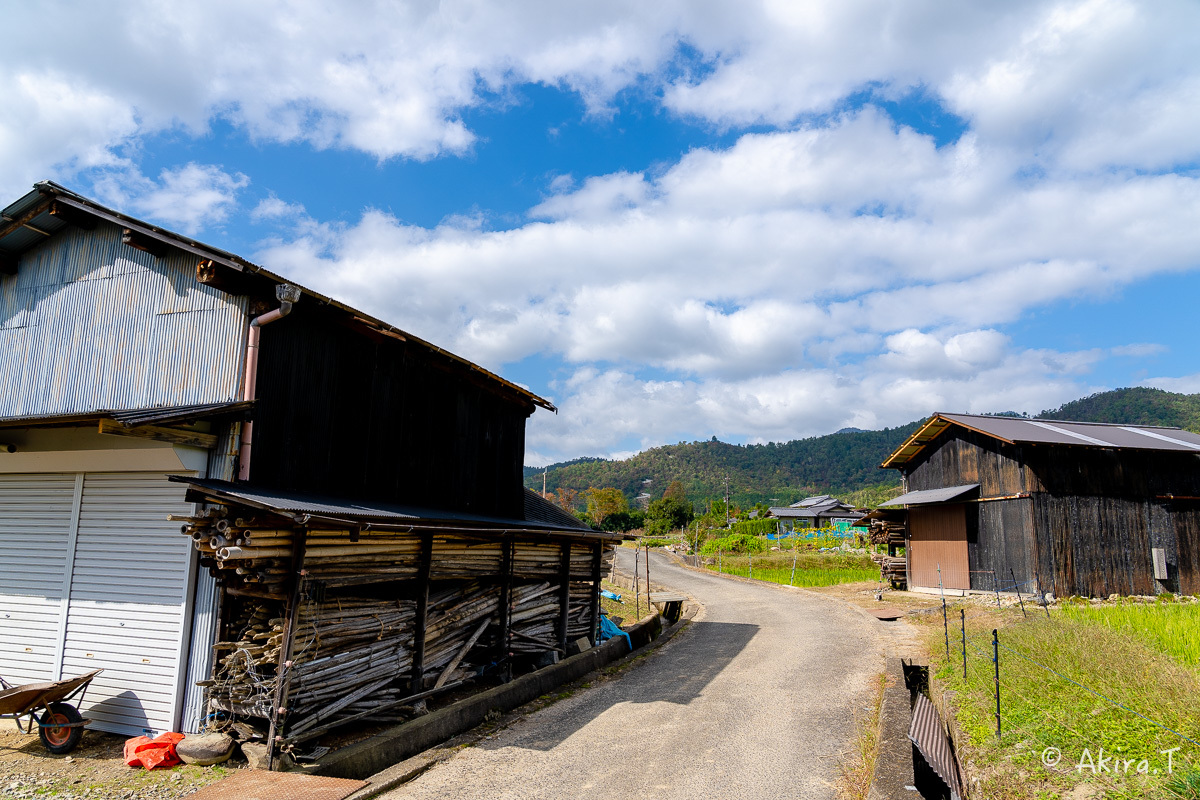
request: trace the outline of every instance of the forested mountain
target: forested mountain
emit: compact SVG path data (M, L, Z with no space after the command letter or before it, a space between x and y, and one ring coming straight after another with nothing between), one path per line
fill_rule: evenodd
M1056 409L1043 411L1040 417L1049 419L1179 427L1200 433L1200 394L1179 394L1157 389L1143 388L1126 388L1103 392L1067 403Z
M546 486L552 492L561 487L581 492L591 487L616 487L631 499L644 492L658 498L672 480L681 480L694 504L724 496L726 477L731 500L744 508L759 502L782 506L813 494L832 494L857 504L872 505L894 495L900 485L898 472L878 469L878 465L920 425L920 420L900 427L875 431L851 430L779 444L735 446L714 440L656 447L621 461L582 458L543 468L525 467L525 482L529 488L541 490L543 469L547 470ZM1096 394L1041 413L1040 417L1050 419L1174 426L1200 431L1200 394L1187 395L1146 388L1127 388Z

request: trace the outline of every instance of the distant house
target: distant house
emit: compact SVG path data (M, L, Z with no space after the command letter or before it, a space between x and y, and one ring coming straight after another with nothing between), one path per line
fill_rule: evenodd
M195 730L211 706L197 682L212 677L214 641L236 638L236 614L270 610L269 618L295 619L303 580L340 562L308 565L305 538L313 527L357 565L309 587L315 597L391 580L375 596L429 597L429 587L467 578L484 582L497 606L498 627L477 639L488 664L511 652L510 596L526 581L553 581L559 588L550 650L595 630L601 558L621 535L595 532L521 487L526 418L551 403L453 354L229 253L127 216L47 181L3 209L0 225L0 674L11 683L40 682L102 668L82 708L96 729L125 733ZM365 575L363 542L380 530L412 551L411 559ZM213 548L240 545L255 525L288 546L226 563ZM421 686L432 663L422 664L428 602L420 603L413 625L414 656L401 679ZM274 726L286 702L234 709ZM439 563L441 549L471 546L474 560L466 566ZM280 647L282 665L292 644Z
M902 472L904 494L880 506L907 509L908 586L965 590L1042 590L1064 596L1150 595L1165 592L1200 593L1200 435L1172 428L938 413L933 416L880 465Z
M839 527L849 526L861 516L852 506L828 495L821 495L804 499L787 507L770 507L770 515L778 520L785 529L821 528L834 526Z

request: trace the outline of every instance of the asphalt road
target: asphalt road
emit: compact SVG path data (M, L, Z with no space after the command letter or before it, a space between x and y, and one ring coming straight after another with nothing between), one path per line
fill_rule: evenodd
M855 717L866 712L872 679L883 671L883 655L892 639L887 626L832 598L708 576L672 565L665 555L653 554L651 579L692 595L705 606L702 614L676 637L615 680L604 682L521 719L490 739L463 750L411 782L387 794L386 798L565 798L693 800L704 798L833 798L840 755L853 738ZM619 548L619 556L632 558L631 551Z

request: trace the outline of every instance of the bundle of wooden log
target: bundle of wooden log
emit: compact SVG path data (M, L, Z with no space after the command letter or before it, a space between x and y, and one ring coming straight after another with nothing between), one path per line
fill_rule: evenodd
M905 588L907 579L907 558L875 554L871 558L880 566L881 574L881 579L889 582L893 588Z
M870 543L878 545L903 546L905 542L905 533L906 527L903 522L877 519L871 521L870 534Z

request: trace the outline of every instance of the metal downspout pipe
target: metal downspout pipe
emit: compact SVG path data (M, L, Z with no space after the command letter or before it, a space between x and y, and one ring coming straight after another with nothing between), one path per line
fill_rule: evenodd
M290 313L294 303L300 299L300 288L289 284L276 285L276 295L281 304L278 308L253 318L249 324L245 363L242 401L252 401L256 399L257 374L259 347L262 326L281 319ZM253 420L247 420L242 423L238 461L238 481L245 481L249 479L252 447Z

